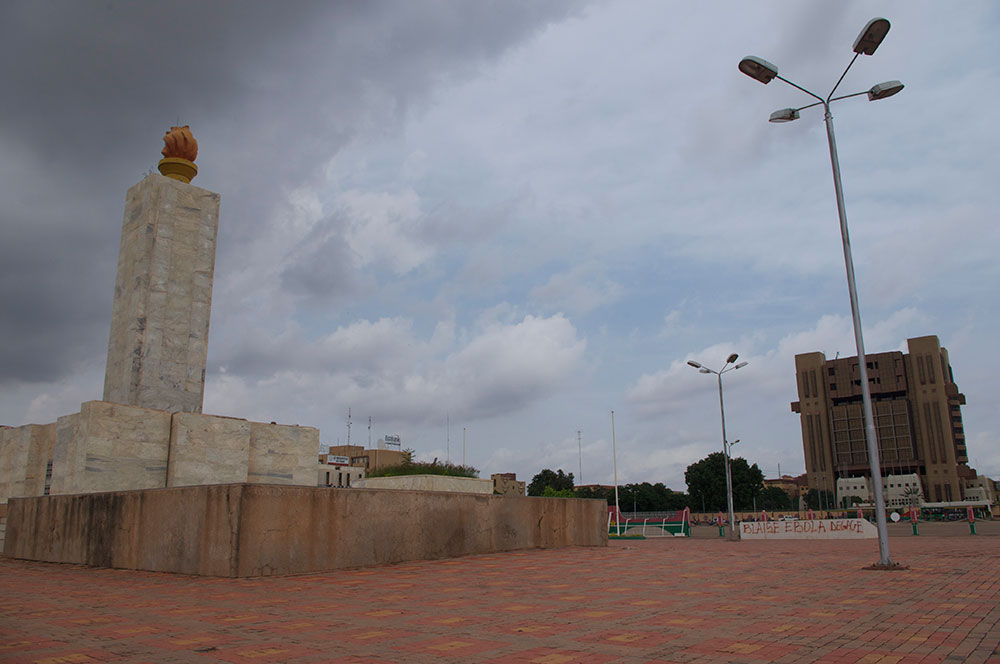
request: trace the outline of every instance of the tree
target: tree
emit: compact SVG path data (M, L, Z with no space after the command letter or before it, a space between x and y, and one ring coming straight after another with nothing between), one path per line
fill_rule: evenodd
M546 486L542 494L543 497L553 497L574 498L577 496L572 489L555 489L551 486Z
M527 489L528 496L543 496L546 487L550 487L557 491L564 490L568 490L572 491L574 487L574 478L572 473L566 474L560 468L557 473L549 469L544 469L533 477Z
M683 509L690 503L687 494L680 492L675 492L668 488L662 483L651 484L647 482L622 485L619 488L622 512L669 512ZM575 495L580 498L604 499L610 505L615 505L615 493L613 487L581 487L575 489Z
M833 492L826 490L809 489L805 496L806 505L810 509L832 509L836 507L835 498Z
M410 456L410 460L404 459L402 464L391 466L387 466L369 471L367 477L385 477L409 475L421 475L425 474L474 478L478 478L479 470L473 467L439 462L436 459L432 462L414 462Z
M904 489L903 495L907 502L907 505L915 507L919 507L922 503L922 494L918 488L911 486Z
M845 508L852 508L856 505L863 503L863 501L860 497L855 495L845 496L841 497L840 507Z
M693 509L706 511L727 510L727 497L725 475L725 458L722 452L715 452L689 466L684 475ZM763 474L756 464L750 465L741 457L730 460L734 506L734 510L747 510L752 509L763 488Z
M609 505L614 505L614 488L605 488L598 486L595 487L587 486L585 487L578 487L574 489L576 497L580 498L595 499L603 499L607 501Z
M759 508L770 511L787 510L796 509L793 505L791 496L783 489L777 486L767 486L762 490L760 498Z

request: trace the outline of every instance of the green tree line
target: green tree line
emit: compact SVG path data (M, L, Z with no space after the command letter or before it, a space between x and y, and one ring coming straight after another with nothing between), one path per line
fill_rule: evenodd
M647 512L674 511L687 507L696 512L726 511L727 507L724 454L716 452L688 466L685 473L687 492L675 492L660 482L655 483L645 482L620 485L618 491L621 512ZM739 511L760 510L764 509L768 511L797 509L797 501L780 487L764 487L762 472L756 464L750 464L741 457L730 459L733 493L734 509ZM544 469L533 477L527 488L528 496L595 498L606 500L609 505L616 505L614 487L598 486L575 487L573 473L566 473L562 470ZM807 496L807 503L816 502L818 506L824 496Z

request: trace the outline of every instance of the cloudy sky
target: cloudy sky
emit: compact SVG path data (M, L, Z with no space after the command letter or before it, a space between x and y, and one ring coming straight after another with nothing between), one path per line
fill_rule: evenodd
M0 248L0 424L46 423L101 395L124 196L158 161L163 131L180 120L200 142L198 185L222 194L205 413L320 427L323 444L345 443L350 408L354 443L394 432L423 459L463 459L483 470L529 478L543 467L566 469L587 483L611 481L611 410L615 411L619 481L660 481L682 491L684 467L721 446L716 382L685 365L690 358L717 369L732 351L750 364L726 376L727 426L739 453L771 475L804 471L798 420L788 406L796 398L793 355L802 352L855 355L840 237L822 113L812 108L795 124L768 124L771 110L808 104L809 98L778 80L764 87L736 70L742 56L756 54L778 65L784 76L825 95L849 61L854 38L870 17L886 16L893 27L875 56L859 58L839 90L849 94L893 78L906 83L904 92L883 102L849 99L833 107L868 351L905 350L906 338L936 333L949 350L957 383L969 400L963 411L971 461L981 472L1000 477L1000 420L997 358L1000 147L995 117L1000 95L1000 6L992 2L844 2L832 3L528 2L92 2L31 2L0 6Z

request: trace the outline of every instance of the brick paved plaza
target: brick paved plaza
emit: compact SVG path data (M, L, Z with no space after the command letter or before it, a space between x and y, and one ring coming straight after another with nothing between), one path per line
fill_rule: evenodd
M909 571L881 572L861 570L877 560L877 542L729 542L705 536L713 531L697 528L699 537L612 542L609 547L529 551L280 578L222 579L25 562L0 558L0 662L71 663L104 662L528 662L552 664L620 662L1000 662L1000 541L991 522L976 538L964 524L944 524L951 536L904 537L902 524L893 527L892 558L909 566Z

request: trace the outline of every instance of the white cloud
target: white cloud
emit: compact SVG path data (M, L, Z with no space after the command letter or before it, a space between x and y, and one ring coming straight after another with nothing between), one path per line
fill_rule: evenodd
M561 315L545 318L528 316L515 323L486 322L476 329L456 335L450 323L439 324L426 342L417 336L409 319L360 320L317 340L305 340L298 329L290 328L274 338L262 332L245 337L245 347L233 349L232 363L242 367L238 374L231 369L210 378L206 391L206 410L228 415L240 413L273 421L276 403L283 414L296 413L297 422L308 414L322 420L331 403L316 398L320 393L334 399L341 411L350 405L360 412L410 427L426 423L447 412L467 420L513 413L563 388L578 366L587 342L578 338L572 324ZM459 346L456 338L466 338Z
M588 313L600 307L614 302L620 298L623 291L622 286L607 277L600 265L592 263L578 265L565 272L553 274L545 284L532 289L530 299L541 304L551 310L560 311L578 315Z
M391 270L398 275L407 273L421 265L433 255L432 249L413 237L413 227L421 216L419 197L413 189L405 189L397 193L383 192L376 193L351 190L341 192L336 198L336 202L350 222L345 237L362 266L372 263Z
M104 377L102 368L94 367L76 376L77 380L48 385L29 402L23 419L29 423L44 424L56 421L59 417L78 412L83 402L102 399Z

